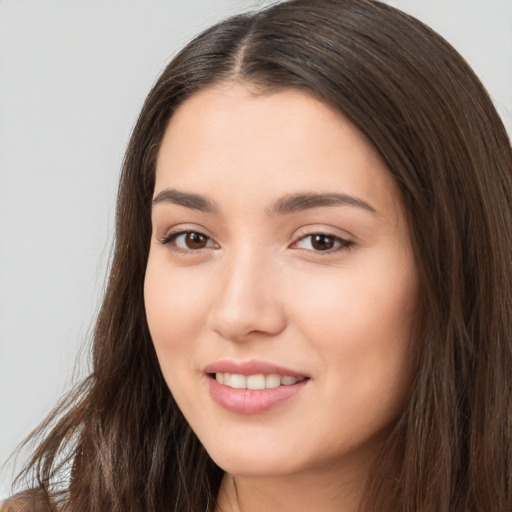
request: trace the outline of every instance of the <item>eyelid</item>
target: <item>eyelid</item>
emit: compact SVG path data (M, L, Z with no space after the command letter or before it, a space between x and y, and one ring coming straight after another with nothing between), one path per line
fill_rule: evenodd
M297 239L304 236L316 234L323 234L337 237L342 239L351 241L355 242L357 238L354 234L347 230L331 224L327 223L317 222L319 223L311 223L304 225L294 231L294 237Z
M183 223L170 224L160 225L161 226L155 225L154 230L158 240L161 241L168 239L175 235L192 232L204 235L206 237L214 239L214 238L210 233L208 229L199 224L183 222Z

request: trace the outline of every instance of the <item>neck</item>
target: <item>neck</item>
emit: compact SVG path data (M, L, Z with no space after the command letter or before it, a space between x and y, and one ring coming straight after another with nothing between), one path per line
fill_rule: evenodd
M341 479L339 471L328 470L281 476L272 476L258 477L225 475L219 492L217 512L259 512L263 509L267 512L309 512L313 510L317 512L358 512L366 481L366 472L354 472Z

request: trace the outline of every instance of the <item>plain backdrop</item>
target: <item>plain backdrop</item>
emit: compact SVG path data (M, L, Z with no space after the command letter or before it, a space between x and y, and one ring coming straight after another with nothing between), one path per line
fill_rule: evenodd
M39 422L69 386L87 371L88 340L102 293L111 245L117 181L123 154L132 127L147 92L172 55L203 28L228 15L270 3L238 0L59 0L0 0L0 464L5 461L17 444ZM483 80L512 135L512 0L391 0L387 2L420 18L447 38L465 57ZM13 469L12 459L0 474L0 498L8 495Z

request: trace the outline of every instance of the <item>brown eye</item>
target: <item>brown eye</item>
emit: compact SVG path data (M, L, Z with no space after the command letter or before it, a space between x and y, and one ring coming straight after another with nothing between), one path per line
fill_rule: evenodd
M185 234L185 238L184 242L188 249L201 249L207 246L208 239L205 235L198 233L193 232L189 232Z
M332 249L335 245L336 237L329 235L321 234L311 235L311 245L315 250L322 251L328 250Z
M183 251L196 251L208 248L218 248L217 244L209 237L203 233L191 231L180 231L182 232L173 233L163 239L161 242L165 245L174 250Z
M348 249L352 248L353 242L346 240L334 235L322 233L314 233L301 237L293 246L293 248L303 249L314 252L318 252L333 253L339 250Z

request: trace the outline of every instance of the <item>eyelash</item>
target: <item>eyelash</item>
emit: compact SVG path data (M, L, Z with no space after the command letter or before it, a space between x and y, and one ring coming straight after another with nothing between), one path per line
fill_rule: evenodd
M332 234L320 232L316 232L303 235L296 241L292 243L290 247L296 249L315 253L321 255L327 255L342 251L350 251L355 243ZM176 232L167 234L159 240L161 244L168 247L175 252L188 253L198 252L204 249L215 248L219 246L207 235L199 231L189 230L182 230ZM196 249L179 247L175 243L178 238L187 235L196 235L200 237L205 237L207 245ZM309 249L297 247L298 244L310 238L310 244L312 247L312 241L313 237L326 237L335 247L324 250ZM213 245L208 245L209 242L213 242Z

